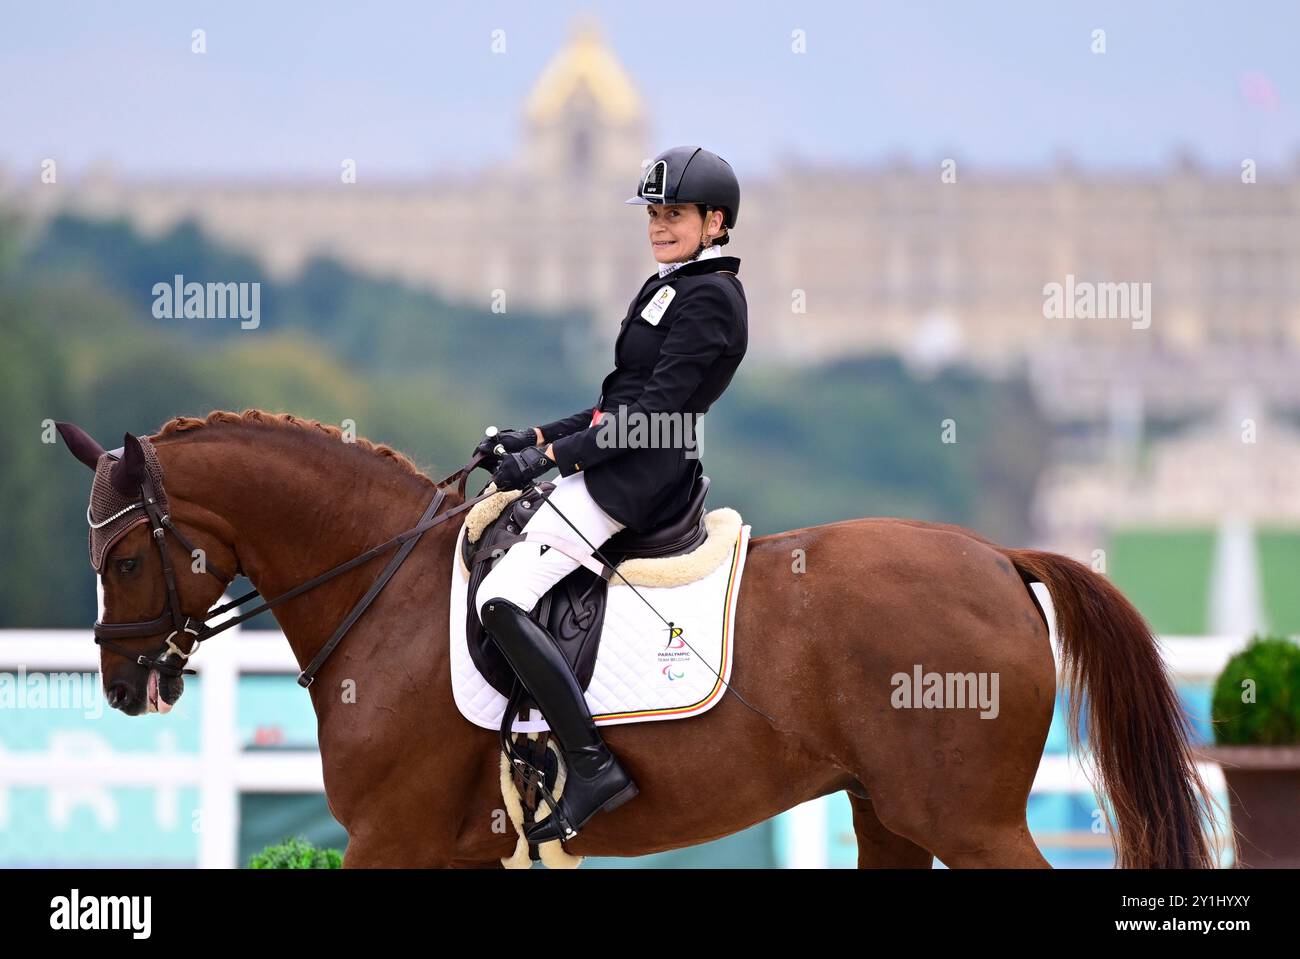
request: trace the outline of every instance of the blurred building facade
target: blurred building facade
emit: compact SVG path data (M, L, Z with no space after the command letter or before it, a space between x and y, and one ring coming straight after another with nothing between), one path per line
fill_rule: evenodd
M754 353L810 362L867 352L898 352L928 366L956 358L991 372L1029 368L1048 411L1060 417L1107 415L1113 382L1138 383L1151 412L1216 407L1245 373L1286 405L1300 405L1300 379L1288 374L1300 345L1300 164L1282 178L1262 172L1249 184L1238 171L1208 172L1185 157L1160 175L1082 173L1063 160L1052 170L1013 174L966 170L960 161L834 168L785 160L770 180L744 182L742 217L728 251L744 257ZM314 254L332 254L351 266L485 306L499 289L520 305L555 310L589 309L601 330L623 315L630 295L652 270L640 208L624 206L645 160L664 147L648 137L645 101L593 22L584 19L538 78L523 106L518 152L472 178L438 175L420 181L359 182L157 182L96 174L67 186L21 190L18 200L38 218L63 208L97 216L124 216L155 235L190 217L215 236L257 253L275 275L293 274ZM1077 283L1150 284L1149 319L1045 316L1045 285Z
M1248 387L1257 417L1300 405L1300 161L1288 171L1209 171L1184 156L1159 173L1084 172L1063 159L1050 169L1012 173L968 169L958 158L924 166L902 161L837 168L786 158L769 179L744 181L740 222L727 252L743 257L753 356L808 363L878 352L901 354L922 371L958 361L994 375L1025 373L1043 410L1063 426L1057 468L1045 476L1039 508L1045 541L1059 545L1096 543L1098 524L1123 514L1126 501L1140 514L1195 521L1187 498L1209 479L1149 472L1134 461L1097 460L1097 447L1140 443L1147 417L1213 417ZM433 173L420 180L352 183L286 179L280 182L137 180L102 172L51 188L0 177L0 192L38 222L62 210L98 217L125 217L145 233L159 235L190 218L215 237L257 254L274 276L288 276L322 253L373 275L394 278L485 309L503 291L511 306L592 313L594 343L604 343L641 281L653 271L641 208L623 205L648 158L667 146L649 136L646 101L592 21L584 19L537 79L522 108L518 151L471 177ZM1131 286L1133 300L1119 312L1072 301L1054 314L1048 304L1048 287ZM1248 452L1261 475L1275 477L1293 467L1290 446L1268 445ZM1257 508L1289 516L1295 511L1288 492L1271 481Z
M1217 415L1199 420L1172 438L1141 446L1137 435L1127 438L1115 433L1102 455L1073 460L1059 459L1041 477L1034 524L1057 548L1083 558L1104 543L1108 530L1124 526L1212 528L1230 518L1254 525L1279 525L1300 529L1300 429L1274 418L1257 401L1246 403L1240 397Z

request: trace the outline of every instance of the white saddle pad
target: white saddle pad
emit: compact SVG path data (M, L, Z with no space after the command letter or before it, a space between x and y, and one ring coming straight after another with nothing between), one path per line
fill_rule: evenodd
M708 537L697 549L680 557L630 559L617 567L672 628L673 636L663 621L616 573L609 582L602 634L592 678L584 695L597 726L686 718L706 712L720 700L730 677L735 648L734 615L751 529L732 508L720 508L706 514ZM450 648L454 699L461 713L475 725L499 731L507 701L479 672L468 650L466 630L469 573L461 558L462 541L470 524L466 522L457 538L453 563L450 610ZM527 722L516 717L512 730L525 733L550 729L540 711L533 709Z

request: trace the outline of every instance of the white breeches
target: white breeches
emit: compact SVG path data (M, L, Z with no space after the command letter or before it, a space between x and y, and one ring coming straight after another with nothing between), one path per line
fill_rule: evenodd
M581 563L560 550L525 541L512 544L480 584L474 600L480 612L487 601L497 597L507 599L530 613L546 592ZM625 525L605 513L588 492L583 470L555 480L555 488L524 526L523 532L543 532L563 538L582 550L588 548L565 519L572 523L597 550ZM566 518L549 505L553 501Z

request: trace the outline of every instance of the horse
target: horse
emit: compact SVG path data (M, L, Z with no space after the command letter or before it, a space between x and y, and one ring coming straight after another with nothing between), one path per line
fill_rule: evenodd
M1108 829L1120 868L1213 867L1217 826L1189 744L1190 730L1148 624L1114 585L1081 563L1050 552L1002 547L960 526L904 519L863 517L750 538L735 616L736 651L729 695L704 714L685 720L606 726L601 732L641 789L638 799L594 818L564 848L573 856L641 856L711 841L750 827L809 800L843 791L851 804L859 867L932 868L936 857L949 867L1049 867L1026 826L1027 801L1052 720L1058 682L1048 623L1029 584L1045 584L1055 613L1072 748L1078 753L1083 710ZM171 419L150 437L164 479L171 527L186 534L155 550L147 524L134 527L112 546L102 572L104 623L144 621L156 614L165 578L174 579L182 615L200 621L227 585L193 561L201 549L210 567L242 572L264 596L278 596L410 527L440 493L444 512L467 502L462 491L434 482L400 452L316 421L253 409ZM453 552L463 514L428 531L310 683L328 808L348 834L344 867L499 867L516 849L502 809L499 734L466 721L452 700L448 624ZM330 580L272 609L301 667L308 665L375 578L362 567ZM172 630L163 623L155 636L118 641L138 659L101 651L103 686L110 705L132 715L171 708L185 688L179 669L159 675L143 654ZM995 676L996 709L918 708L899 693L904 679L925 674ZM102 450L89 437L77 457L92 467ZM190 653L193 637L181 631L176 647Z

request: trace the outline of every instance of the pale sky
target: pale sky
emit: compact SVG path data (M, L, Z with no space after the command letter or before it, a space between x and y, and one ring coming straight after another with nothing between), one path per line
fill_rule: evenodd
M583 10L592 12L647 103L651 150L698 141L729 159L742 176L764 173L783 152L814 162L877 163L898 155L927 163L952 155L972 168L1035 168L1067 153L1084 167L1161 167L1183 146L1212 166L1237 167L1245 156L1267 168L1300 163L1300 4L1280 0L1246 5L1204 2L829 2L570 3L563 0L459 3L81 2L0 2L0 165L11 177L51 156L75 176L99 160L122 172L147 175L336 176L340 157L353 157L367 174L423 175L444 168L467 170L508 157L516 147L522 99ZM194 28L207 30L207 54L189 52ZM1093 29L1105 29L1107 53L1090 52ZM491 53L493 30L505 30L507 54ZM808 53L791 53L794 30L806 31Z

